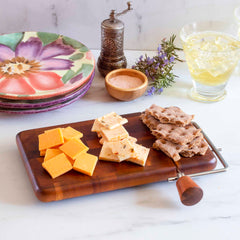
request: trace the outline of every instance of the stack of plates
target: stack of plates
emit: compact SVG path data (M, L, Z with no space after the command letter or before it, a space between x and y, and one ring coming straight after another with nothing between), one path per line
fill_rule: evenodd
M71 38L57 34L41 32L23 32L19 33L0 35L0 112L15 113L35 113L53 110L63 107L81 98L87 92L90 87L94 77L95 61L91 51L83 44Z

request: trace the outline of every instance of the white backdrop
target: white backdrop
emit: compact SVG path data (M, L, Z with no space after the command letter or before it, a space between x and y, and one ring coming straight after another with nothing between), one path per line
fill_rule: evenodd
M93 49L100 49L100 26L102 21L108 17L111 9L115 9L120 11L126 8L126 1L120 0L26 0L0 0L1 5L0 14L0 33L7 33L32 30L33 31L43 31L59 33L76 39ZM237 0L163 0L132 0L134 10L126 15L120 18L125 24L125 42L124 40L125 49L138 49L153 50L157 48L157 45L163 37L168 37L173 33L178 34L182 25L188 22L201 20L216 19L234 22L233 12L235 7L240 4Z

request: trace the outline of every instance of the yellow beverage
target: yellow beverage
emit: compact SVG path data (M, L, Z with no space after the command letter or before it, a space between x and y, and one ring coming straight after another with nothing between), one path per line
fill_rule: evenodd
M184 50L190 73L193 79L198 83L209 86L216 86L220 85L225 84L231 75L238 62L239 58L239 54L240 44L238 40L231 36L226 34L217 32L209 31L194 33L188 36L183 46Z

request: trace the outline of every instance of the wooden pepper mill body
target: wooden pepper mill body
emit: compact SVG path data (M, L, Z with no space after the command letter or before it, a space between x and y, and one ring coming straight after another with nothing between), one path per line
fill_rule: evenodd
M122 12L117 14L116 14L115 10L112 10L110 14L110 18L105 20L101 23L101 51L97 64L99 72L105 77L110 71L121 68L126 68L127 64L126 58L124 55L124 23L118 19L116 17L126 13L127 11L132 10L131 3L132 2L128 2L128 8Z

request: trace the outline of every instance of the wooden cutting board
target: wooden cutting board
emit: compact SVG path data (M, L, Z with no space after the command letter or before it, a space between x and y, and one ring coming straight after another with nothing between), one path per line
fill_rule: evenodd
M84 134L82 140L89 148L88 152L97 156L99 155L102 145L99 144L99 140L96 133L90 131L94 120L87 121L79 122L28 130L18 133L16 137L17 144L24 164L26 169L34 191L38 199L45 202L56 201L64 199L103 192L140 185L161 181L165 181L170 177L175 177L177 173L176 168L170 158L160 151L155 150L151 148L145 167L140 166L126 161L118 163L103 161L99 160L96 166L94 173L92 177L82 174L73 170L53 180L46 171L42 167L43 157L39 157L38 144L38 135L48 129L59 127L65 127L70 126L80 131ZM210 170L215 168L217 161L210 148L204 156L195 156L191 158L183 158L177 163L182 171L187 174ZM138 139L138 143L150 148L155 140L155 139L150 133L149 129L139 119L140 113L133 113L122 116L128 119L128 123L124 125L130 135Z

